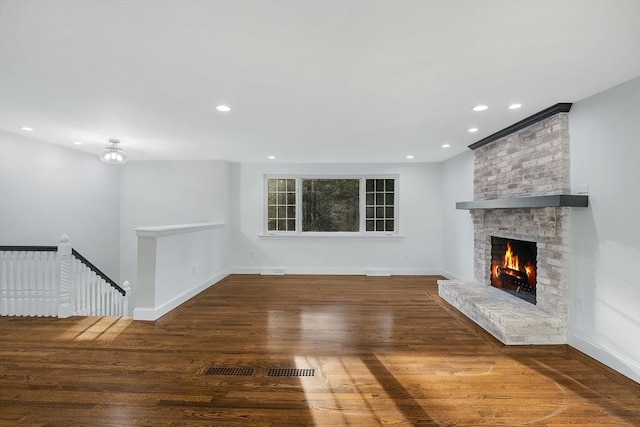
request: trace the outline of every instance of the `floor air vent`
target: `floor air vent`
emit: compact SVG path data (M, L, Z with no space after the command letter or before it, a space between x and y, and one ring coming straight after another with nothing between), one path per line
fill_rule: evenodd
M252 376L254 373L254 368L225 367L210 367L205 371L204 375L232 376Z
M268 372L267 376L276 377L308 377L315 376L315 369L300 369L278 368L271 368Z

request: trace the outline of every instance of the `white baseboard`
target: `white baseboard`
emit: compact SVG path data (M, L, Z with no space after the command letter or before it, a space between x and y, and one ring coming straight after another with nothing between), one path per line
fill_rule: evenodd
M568 333L568 344L581 352L611 368L623 375L628 377L636 382L640 383L640 363L639 363L606 348L599 344L592 341L585 337L575 333Z
M442 269L436 268L401 268L399 269L392 269L391 272L392 275L443 275Z
M446 277L450 280L473 281L473 279L461 277L445 269L441 269L441 275L445 276Z
M263 275L283 275L285 274L285 270L283 268L271 267L265 267L260 270L260 274Z
M156 320L208 288L212 286L226 277L230 274L229 269L226 269L209 279L184 292L175 298L157 307L136 307L133 312L133 319L136 320L152 321Z
M391 270L387 268L367 268L369 269L365 269L365 274L366 276L379 277L387 277L391 276Z
M252 275L261 273L261 267L232 267L230 273L231 274L250 274Z

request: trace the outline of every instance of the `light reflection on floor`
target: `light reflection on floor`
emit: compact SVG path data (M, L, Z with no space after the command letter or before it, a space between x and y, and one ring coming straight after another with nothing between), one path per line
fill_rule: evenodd
M495 373L504 379L504 371L524 372L530 369L516 361L506 358L496 362L490 357L468 355L447 357L423 357L415 353L396 353L389 355L373 353L362 357L352 356L295 356L295 367L301 369L316 368L316 378L300 378L300 383L316 425L325 425L329 422L338 425L368 422L375 425L413 420L432 421L479 417L509 420L509 408L504 406L503 401L517 395L526 403L528 393L543 389L545 394L556 396L545 405L525 409L532 423L555 417L566 409L567 389L550 378L538 375L531 370L531 389L524 390L518 385L520 380L515 378L513 387L503 381L499 384L492 384L492 377ZM454 396L456 401L465 396L475 399L481 398L482 404L471 407L462 407L448 404ZM444 383L442 377L450 377Z
M123 317L108 317L86 317L82 318L65 331L59 335L59 339L82 341L112 341L131 324L133 318Z

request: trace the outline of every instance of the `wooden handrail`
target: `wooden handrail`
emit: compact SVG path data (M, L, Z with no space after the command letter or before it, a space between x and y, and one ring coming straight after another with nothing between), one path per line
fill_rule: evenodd
M117 290L124 296L126 295L126 291L121 287L117 283L111 279L94 265L78 252L74 249L72 249L72 255L75 257L108 283Z
M0 246L0 251L16 251L29 252L48 251L57 252L58 249L57 246Z

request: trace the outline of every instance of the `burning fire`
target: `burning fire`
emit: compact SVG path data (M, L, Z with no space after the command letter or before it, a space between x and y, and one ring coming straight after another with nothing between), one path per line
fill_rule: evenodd
M521 268L519 256L513 252L511 245L508 241L507 244L507 248L503 260L502 265L494 262L491 269L492 275L495 279L498 279L505 268L512 270L525 272L530 285L535 287L536 281L536 272L535 265L527 261Z
M504 259L503 267L509 268L515 270L520 270L519 263L519 257L512 252L511 244L507 241L507 250L505 254Z

